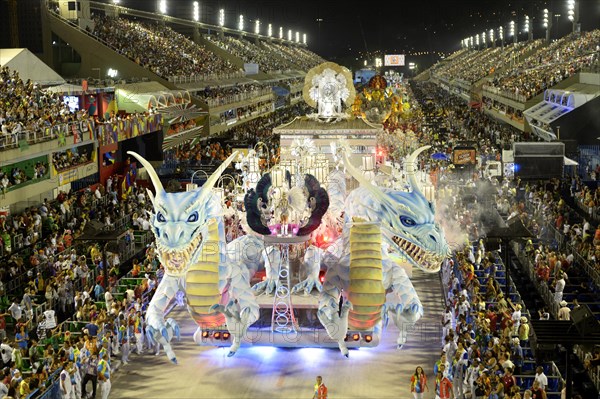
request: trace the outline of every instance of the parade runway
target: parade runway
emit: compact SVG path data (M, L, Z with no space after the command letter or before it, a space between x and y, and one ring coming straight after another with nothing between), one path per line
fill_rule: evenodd
M183 308L178 308L170 315L180 322L182 327L182 340L173 344L180 364L172 366L162 351L158 358L153 354L131 355L129 364L119 367L113 378L110 398L141 398L145 399L172 398L188 399L195 398L260 399L264 398L307 399L312 398L315 377L320 374L329 391L329 398L383 398L406 399L412 398L409 381L416 366L421 365L428 375L430 391L424 395L425 399L434 398L434 379L432 375L433 364L439 357L441 349L441 335L442 293L438 274L425 274L415 269L412 280L425 307L425 315L409 333L408 341L402 350L396 350L397 328L391 324L383 333L379 347L350 350L350 358L343 357L338 349L304 348L242 347L234 357L227 358L228 349L197 346L191 337L196 327Z

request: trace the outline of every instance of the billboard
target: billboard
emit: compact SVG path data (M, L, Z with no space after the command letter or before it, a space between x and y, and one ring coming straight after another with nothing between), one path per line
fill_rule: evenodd
M455 147L453 153L453 163L456 165L464 165L473 164L473 165L477 163L476 156L476 148L461 147L461 148Z
M405 64L405 55L403 54L394 54L390 55L385 55L384 60L384 66L404 66Z

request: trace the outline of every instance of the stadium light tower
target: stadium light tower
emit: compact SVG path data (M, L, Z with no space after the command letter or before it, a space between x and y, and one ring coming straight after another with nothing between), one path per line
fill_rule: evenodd
M474 46L474 38L472 35L469 40L470 40L470 48L472 49Z
M475 37L475 43L477 47L478 49L479 47L480 42L479 35L479 34L476 34Z
M224 9L220 9L219 12L219 25L220 27L224 27L225 23L225 11Z
M567 9L568 19L572 22L573 26L573 32L576 32L579 18L579 1L573 0L568 0L567 3Z
M492 45L492 47L495 47L495 43L494 30L492 29L489 30L489 35L490 41Z
M550 35L552 24L552 19L548 10L549 9L544 9L543 12L543 27L545 28L546 32L546 43L549 44L550 42Z
M295 39L296 43L300 43L300 34L297 30L295 34Z
M484 32L486 31L482 32L482 43L484 48L487 48L486 36L486 32Z
M532 40L533 36L533 29L531 29L530 24L530 19L528 15L525 15L524 32L528 33L527 34L527 40Z
M258 20L255 20L255 34L258 35L260 34L260 20L256 19Z
M268 37L272 37L272 25L270 22L268 25Z
M307 37L306 33L303 33L302 38L303 44L306 45L307 43Z
M289 43L290 41L291 43L293 39L292 35L292 31L290 28L288 31L288 35L287 35Z
M198 1L194 1L193 4L193 20L197 22L199 22L200 18L199 3Z
M159 11L161 14L165 15L167 12L167 4L166 0L160 0L158 5Z
M514 38L513 39L514 44L517 44L518 40L516 32L516 28L515 23L514 21L510 21L510 28L509 35Z
M283 29L280 25L279 30L279 39L283 40Z
M498 32L499 38L501 41L501 46L504 47L504 33L503 28L501 25L498 29Z
M238 24L238 29L239 31L243 31L244 27L244 16L240 14Z

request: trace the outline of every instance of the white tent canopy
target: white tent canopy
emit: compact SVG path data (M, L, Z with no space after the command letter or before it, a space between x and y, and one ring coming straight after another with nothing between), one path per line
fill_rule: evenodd
M564 166L575 166L580 165L576 161L569 158L565 156L564 159Z
M0 66L7 66L13 70L17 70L21 79L26 82L29 79L43 86L48 86L62 84L66 81L46 64L27 49L23 48L10 48L8 49L0 49Z

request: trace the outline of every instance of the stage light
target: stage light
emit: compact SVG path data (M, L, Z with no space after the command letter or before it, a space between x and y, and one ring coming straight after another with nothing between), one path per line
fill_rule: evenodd
M297 30L295 34L296 43L299 43L300 41L300 34Z
M279 39L283 39L283 29L281 26L279 29Z
M219 12L219 26L223 27L225 23L225 11L224 9L220 9Z
M193 4L193 17L194 21L198 22L199 20L199 5L198 1L194 1Z
M526 15L525 17L524 32L529 32L529 25L530 19L529 21L529 16Z
M242 15L239 16L238 29L241 31L243 31L244 27L244 16Z
M268 25L268 37L272 37L272 25L270 22Z
M372 335L365 335L364 338L365 342L370 343L372 340Z
M223 335L223 340L228 340L230 337L230 333L228 332L224 332Z
M204 338L208 338L210 334L209 331L203 331L202 333L202 337Z
M494 30L492 29L491 28L489 32L490 42L493 43L494 43Z
M160 0L159 3L159 10L161 14L166 14L167 12L167 4L166 0Z
M510 21L509 27L510 25L509 33L511 37L514 36L515 36L515 23L514 21Z
M260 33L260 20L256 19L258 20L255 20L255 34L259 35Z
M548 9L544 9L543 12L543 26L544 28L548 28L549 20L549 14Z
M221 337L221 333L219 332L214 332L213 337L215 339L220 339Z
M292 39L292 31L290 28L288 31L288 41L290 41L291 43Z
M569 21L573 22L574 20L575 0L569 0L567 1L567 5L568 13L567 11Z
M305 32L302 37L303 37L303 44L305 44L306 46L307 42L307 36Z
M352 338L354 341L358 341L360 338L360 334L356 333L354 333L353 335L352 333Z

